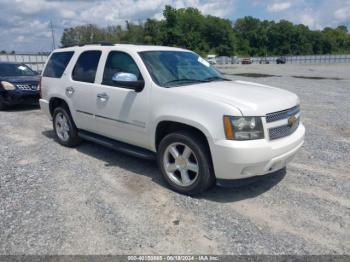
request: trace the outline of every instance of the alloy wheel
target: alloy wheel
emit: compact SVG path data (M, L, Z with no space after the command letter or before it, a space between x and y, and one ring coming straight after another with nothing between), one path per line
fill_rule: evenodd
M199 164L197 158L195 154L190 147L182 143L171 143L166 149L164 153L163 160L164 169L167 175L171 181L180 186L185 187L191 186L197 179L199 174Z
M67 118L66 117L62 112L58 112L55 118L55 123L56 133L59 138L63 141L65 141L69 140L70 136L69 131L70 133L70 129Z

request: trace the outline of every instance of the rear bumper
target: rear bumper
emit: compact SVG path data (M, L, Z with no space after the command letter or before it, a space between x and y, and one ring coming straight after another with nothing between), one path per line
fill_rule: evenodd
M8 91L0 93L3 102L8 105L13 105L25 103L38 103L40 96L40 95L38 91L26 91L15 90L11 91Z
M233 179L241 179L268 174L284 168L293 158L304 142L305 128L301 123L297 130L291 135L287 137L270 141L266 139L250 141L237 141L221 140L216 142L210 146L211 150L215 173L217 179L220 179L220 183Z
M51 121L52 118L51 113L49 107L49 103L48 101L44 99L40 99L39 102L41 110Z

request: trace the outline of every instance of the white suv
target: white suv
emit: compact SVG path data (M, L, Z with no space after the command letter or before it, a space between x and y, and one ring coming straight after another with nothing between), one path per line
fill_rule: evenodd
M263 175L284 168L303 144L305 129L300 120L299 98L294 94L278 88L242 81L231 81L225 78L205 60L195 53L183 49L158 46L124 45L105 45L101 44L66 48L55 50L49 58L42 76L40 105L42 109L53 121L53 127L59 143L69 147L78 145L82 139L89 140L129 154L148 159L156 158L165 181L176 191L186 194L195 194L203 191L215 182L223 186L238 182L242 179Z

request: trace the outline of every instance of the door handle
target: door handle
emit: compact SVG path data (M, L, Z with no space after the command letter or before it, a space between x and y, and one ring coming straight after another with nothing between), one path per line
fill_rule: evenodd
M97 97L100 101L105 102L109 99L109 96L105 93L99 93L101 94L97 94Z
M67 87L66 90L66 95L68 96L72 96L73 95L75 91L73 87L69 86L71 87Z

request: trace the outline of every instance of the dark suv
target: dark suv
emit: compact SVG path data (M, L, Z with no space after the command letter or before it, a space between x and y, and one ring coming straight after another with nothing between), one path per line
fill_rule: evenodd
M4 109L6 106L11 105L23 103L38 103L39 97L39 83L40 77L37 72L34 71L24 64L19 63L5 62L0 62L0 110Z
M276 62L278 64L286 64L287 61L286 57L282 56L278 58L277 57Z

